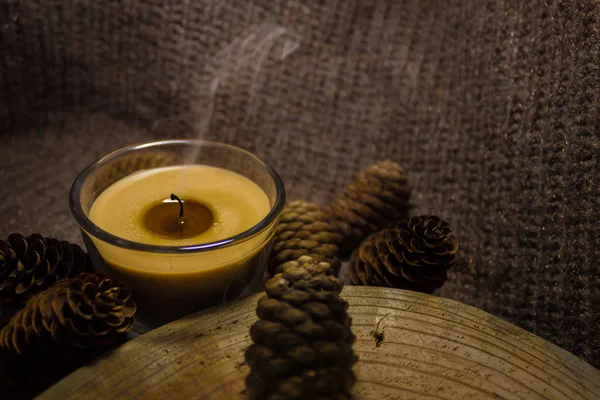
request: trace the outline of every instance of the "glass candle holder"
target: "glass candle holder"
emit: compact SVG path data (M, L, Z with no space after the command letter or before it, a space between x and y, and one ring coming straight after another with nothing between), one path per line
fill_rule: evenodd
M279 217L285 203L285 190L282 180L273 168L245 150L230 145L200 140L169 140L136 145L115 151L84 169L73 183L70 194L71 211L80 228L85 245L97 271L104 272L120 280L131 288L138 307L136 315L137 330L148 330L202 309L213 307L262 290L263 277ZM167 236L177 231L177 223L190 223L185 218L203 218L205 208L216 216L205 225L226 231L228 225L234 226L255 212L261 200L265 203L264 215L242 231L214 241L196 243L174 237L171 244ZM194 202L181 200L176 196L164 199L171 192L190 194L196 191ZM121 215L128 212L134 215L146 213L147 217L118 222ZM151 228L159 229L166 226L158 244L153 243ZM219 196L232 203L231 208L220 212ZM146 203L156 204L149 212L135 209ZM171 220L156 221L168 213ZM110 205L110 196L121 203ZM186 206L192 211L183 215ZM184 228L179 233L195 230Z

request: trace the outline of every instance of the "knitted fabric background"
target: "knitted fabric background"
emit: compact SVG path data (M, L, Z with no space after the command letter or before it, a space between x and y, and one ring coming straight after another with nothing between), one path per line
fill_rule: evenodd
M382 158L398 160L409 173L417 214L437 214L449 221L461 243L459 262L440 295L475 305L545 338L600 367L600 162L600 8L596 1L400 0L256 0L252 2L229 0L164 0L132 1L3 0L0 9L0 178L0 235L37 232L79 242L79 234L68 208L68 189L81 168L120 146L155 138L194 136L177 121L206 113L205 91L198 78L213 55L253 25L269 21L293 31L300 47L283 60L272 54L257 75L250 72L235 81L225 81L216 94L213 128L206 137L240 145L272 163L285 179L290 199L300 198L326 203L361 169Z

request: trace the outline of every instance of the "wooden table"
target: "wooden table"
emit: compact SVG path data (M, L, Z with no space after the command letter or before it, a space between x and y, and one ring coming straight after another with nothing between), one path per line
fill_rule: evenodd
M360 359L355 368L359 380L354 389L357 399L541 399L600 399L600 371L551 343L482 311L455 301L402 290L365 287L346 287L342 294L349 304L357 341L354 347ZM102 360L78 370L41 395L40 399L227 399L244 399L244 378L249 373L242 354L249 343L248 327L256 320L254 313L257 295L229 305L214 313L196 314L158 329L127 343ZM373 330L383 334L383 341L377 345Z

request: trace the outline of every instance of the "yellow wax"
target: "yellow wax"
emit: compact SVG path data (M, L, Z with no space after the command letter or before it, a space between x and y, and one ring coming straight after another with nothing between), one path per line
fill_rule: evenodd
M268 197L260 187L247 178L228 170L202 165L187 165L153 169L135 173L116 182L101 193L92 206L89 217L98 227L118 237L144 244L168 246L197 245L226 239L243 232L259 223L268 213L271 207ZM206 252L182 254L155 253L135 251L114 246L92 237L93 242L112 273L122 280L132 288L141 313L162 323L197 309L216 304L239 293L261 268L263 250L273 233L275 223L268 229L242 243ZM144 223L145 213L154 205L168 198L174 192L181 198L202 203L212 211L214 219L212 227L196 236L185 238L170 238L157 235L147 229Z

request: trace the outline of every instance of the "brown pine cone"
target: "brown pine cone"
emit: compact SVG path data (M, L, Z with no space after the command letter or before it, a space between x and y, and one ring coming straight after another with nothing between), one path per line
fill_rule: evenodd
M350 263L349 281L355 285L380 286L386 286L411 290L427 293L432 293L443 285L447 279L447 270L454 266L455 255L458 250L458 241L452 233L448 223L435 216L418 216L395 224L389 228L376 233L367 238L353 254Z
M300 200L288 203L282 213L271 255L268 272L271 277L280 272L282 264L306 255L311 257L318 262L328 262L332 267L336 276L339 271L341 264L339 258L339 246L343 242L343 237L330 222L332 217L320 209L318 205Z
M249 329L253 344L247 350L245 356L251 371L246 380L246 386L251 399L349 399L349 392L356 379L351 369L357 358L352 349L355 339L350 329L351 319L347 312L348 305L339 295L343 286L342 282L334 276L334 269L327 263L317 263L310 257L305 256L282 265L282 271L266 282L265 287L267 295L259 300L257 310L259 320Z
M101 274L83 273L72 279L60 281L45 291L32 297L27 303L24 309L20 310L0 332L0 366L5 367L10 380L18 382L27 398L32 398L68 374L124 341L133 323L132 318L137 308L130 298L130 291L113 280Z
M120 159L109 164L105 169L101 170L95 180L94 185L95 192L103 190L110 185L121 178L137 171L174 165L176 160L175 155L170 153L153 151L148 153L136 154L125 156Z
M6 241L0 239L0 327L4 325L13 314L24 306L25 302L33 295L42 291L58 281L72 277L82 272L91 272L93 269L88 255L77 245L51 238L45 238L38 234L34 234L27 237L14 233L9 236Z
M410 193L406 174L400 165L392 161L380 161L358 174L354 182L348 185L344 192L331 204L330 211L334 218L334 223L343 235L345 239L342 250L344 257L354 250L365 237L386 227L391 223L408 217Z
M9 322L0 332L0 354L4 362L15 368L26 366L34 361L38 363L49 362L56 364L78 356L82 349L105 349L123 340L132 327L136 305L131 299L131 294L129 290L114 280L102 274L94 274L82 273L71 279L60 281L45 291L31 298L22 310L16 313Z

